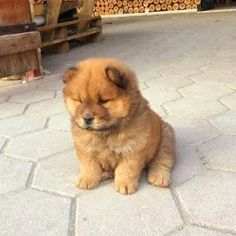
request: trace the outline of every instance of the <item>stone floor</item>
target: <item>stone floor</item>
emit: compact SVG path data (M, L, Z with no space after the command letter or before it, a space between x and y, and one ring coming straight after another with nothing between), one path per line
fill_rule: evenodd
M44 56L44 66L53 73L39 81L32 82L27 84L2 87L0 93L0 236L62 236L66 235L95 236L131 236L174 235L183 236L236 235L236 229L236 36L235 25L236 13L231 13L171 15L166 16L148 17L138 19L118 20L104 24L105 41L75 47L67 54ZM139 189L133 196L124 196L115 192L112 181L108 181L92 191L81 191L74 186L79 172L79 166L74 150L70 132L69 119L63 103L62 94L62 75L66 68L73 65L76 61L92 56L110 56L120 58L136 70L144 96L150 101L151 106L174 126L177 136L177 164L173 173L173 182L170 188L163 189L150 186L143 177Z

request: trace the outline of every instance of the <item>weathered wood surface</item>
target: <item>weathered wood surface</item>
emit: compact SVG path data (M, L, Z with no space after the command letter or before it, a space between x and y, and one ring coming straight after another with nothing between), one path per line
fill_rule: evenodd
M0 0L0 25L1 25L22 24L31 22L31 18L29 2L28 0Z
M36 50L29 50L31 51L20 52L22 53L12 54L8 55L0 56L0 78L12 75L21 74L19 73L24 73L33 69L38 69L38 63L36 55Z
M40 33L37 31L33 32L22 33L9 35L0 36L0 45L5 45L1 47L0 48L0 56L18 53L21 52L38 48L40 48L41 42Z

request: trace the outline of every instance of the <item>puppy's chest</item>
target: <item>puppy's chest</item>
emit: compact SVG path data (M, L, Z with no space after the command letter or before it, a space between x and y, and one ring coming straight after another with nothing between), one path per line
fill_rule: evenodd
M135 152L144 148L147 141L147 135L143 134L145 135L136 136L136 135L128 137L124 135L116 135L105 138L101 138L99 137L88 140L87 141L85 145L86 145L86 151L90 153L95 153L100 156L113 156L120 157L130 155Z

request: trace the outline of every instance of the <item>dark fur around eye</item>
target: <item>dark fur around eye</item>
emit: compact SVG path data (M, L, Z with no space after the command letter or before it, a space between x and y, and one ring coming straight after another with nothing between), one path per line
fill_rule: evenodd
M79 98L75 98L73 99L75 102L79 102L82 103L81 99Z
M99 105L100 103L101 105L106 103L110 100L102 99L100 97L99 101Z

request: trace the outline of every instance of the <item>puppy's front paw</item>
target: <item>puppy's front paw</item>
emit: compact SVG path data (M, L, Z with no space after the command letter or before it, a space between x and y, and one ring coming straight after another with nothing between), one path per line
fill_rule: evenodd
M115 190L120 193L123 194L127 195L128 194L132 194L137 191L138 186L138 182L134 182L122 181L115 181Z
M171 182L170 172L166 171L156 171L158 172L154 172L148 173L148 182L153 185L161 187L165 187L169 186L169 185Z
M77 187L81 189L91 189L97 186L100 182L98 179L95 179L87 177L81 176L83 177L79 177L77 184Z

